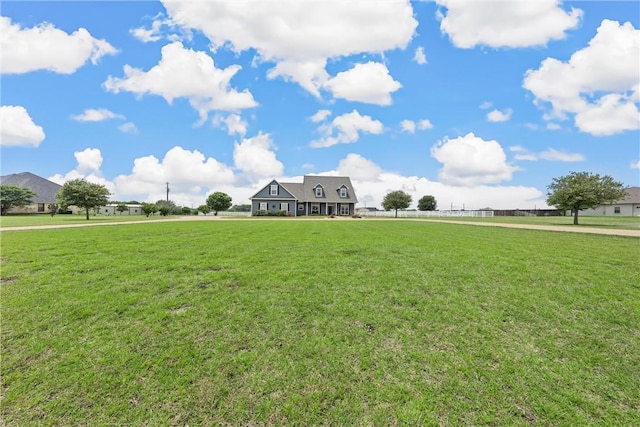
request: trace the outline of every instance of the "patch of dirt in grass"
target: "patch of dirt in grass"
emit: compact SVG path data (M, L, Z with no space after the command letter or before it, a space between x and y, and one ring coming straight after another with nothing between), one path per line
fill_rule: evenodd
M15 276L11 276L9 277L0 278L0 285L13 282L19 279Z
M188 304L184 305L182 305L177 307L170 310L171 314L175 314L176 315L184 313L188 309L192 307L192 305Z

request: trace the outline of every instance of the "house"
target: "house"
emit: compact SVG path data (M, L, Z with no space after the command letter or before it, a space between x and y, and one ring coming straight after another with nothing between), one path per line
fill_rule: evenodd
M627 193L627 197L618 201L608 204L604 204L594 209L587 209L580 212L580 216L596 216L600 215L609 216L640 216L640 187L630 187L626 189Z
M331 176L320 176L304 175L302 183L286 183L273 180L250 198L253 213L259 215L275 215L279 214L290 216L321 215L355 215L355 205L358 201L353 186L349 177Z
M34 192L36 196L32 198L32 204L24 206L15 206L10 209L10 213L49 213L49 205L57 203L55 195L62 189L60 185L46 179L38 176L29 172L22 172L22 173L0 176L0 185L13 185L28 188Z

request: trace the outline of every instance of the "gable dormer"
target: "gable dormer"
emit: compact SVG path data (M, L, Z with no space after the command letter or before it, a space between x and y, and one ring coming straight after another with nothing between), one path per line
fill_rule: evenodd
M322 185L320 184L318 184L314 187L313 188L315 197L318 198L323 198L324 196L324 189Z
M340 198L348 198L348 190L347 186L343 184L343 185L338 188L338 193Z

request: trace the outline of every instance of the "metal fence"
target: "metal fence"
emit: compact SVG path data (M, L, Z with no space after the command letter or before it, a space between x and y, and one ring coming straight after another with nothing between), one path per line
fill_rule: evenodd
M431 211L399 211L397 213L397 218L409 218L432 217L494 217L494 211L472 210L453 210ZM357 214L363 217L396 217L395 211L358 211Z

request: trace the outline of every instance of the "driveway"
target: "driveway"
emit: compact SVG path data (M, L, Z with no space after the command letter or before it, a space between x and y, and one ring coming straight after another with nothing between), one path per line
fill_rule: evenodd
M438 220L434 219L425 220L420 219L408 219L413 221L449 223L467 225L512 228L533 230L552 231L598 234L624 236L640 237L640 230L615 229L590 227L570 226L542 225L502 223L495 223L475 221ZM33 226L0 227L0 232L7 231L12 231L44 229L72 228L94 226L102 226L125 225L145 223L171 222L182 221L241 220L241 221L254 220L260 221L271 220L267 218L240 218L217 216L185 216L185 217L136 221L116 222L93 222L69 224ZM327 218L318 218L318 220L335 220ZM278 218L272 219L281 221L284 219ZM303 220L308 221L313 219L306 218ZM285 221L295 220L291 218ZM366 220L366 218L361 218L360 220Z

